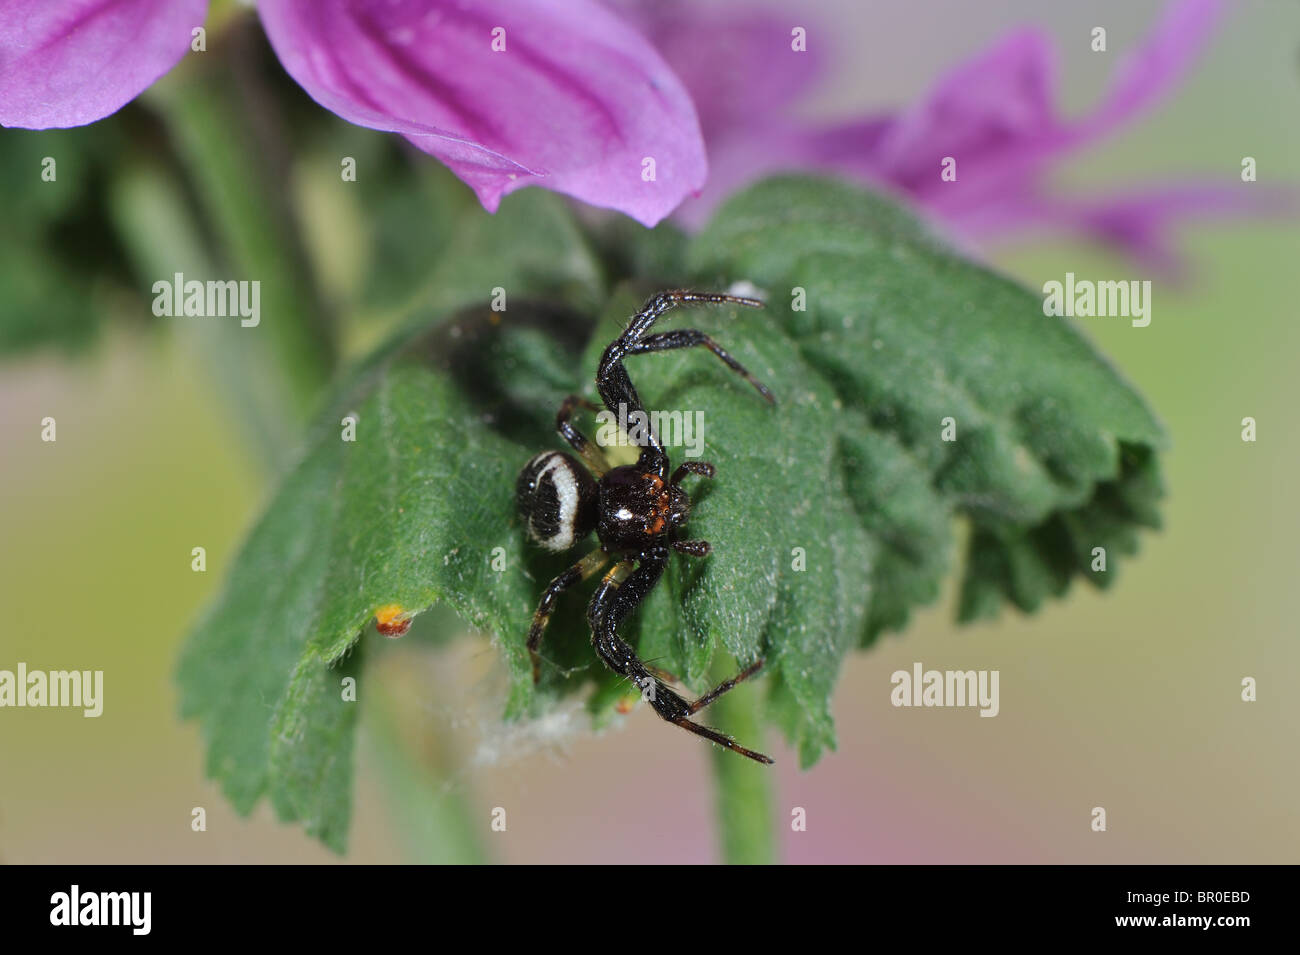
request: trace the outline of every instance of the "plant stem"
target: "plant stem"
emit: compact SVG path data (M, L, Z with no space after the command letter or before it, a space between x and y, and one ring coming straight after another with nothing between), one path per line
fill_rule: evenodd
M173 171L162 164L141 159L124 165L110 184L110 210L134 268L147 289L156 279L170 280L175 272L197 277L217 274L203 235ZM256 355L250 354L249 340L222 326L206 322L186 323L182 320L172 327L175 335L195 357L196 364L205 365L246 442L251 456L260 466L264 476L274 475L283 464L286 449L294 447L300 437L300 424L287 411L292 403L282 381L272 373L264 375L251 373L258 364Z
M412 750L412 742L405 738L404 725L397 703L389 697L377 694L367 705L364 721L370 756L382 782L397 832L401 834L404 849L411 862L419 864L482 864L488 861L484 847L477 835L464 799L454 787L442 785L447 767L439 765L440 760L422 759Z
M230 82L230 71L254 73L238 40L243 25L236 25L226 38L230 63L204 63L160 86L150 100L161 109L204 216L212 230L223 264L237 274L221 277L260 282L260 325L236 331L262 343L291 402L288 417L300 427L308 418L332 374L337 357L333 330L306 259L286 187L289 176L288 162L273 161L284 151L265 132L272 123L258 122L247 96L241 98ZM264 111L273 108L269 93L258 106Z
M723 861L730 864L772 864L778 861L773 768L759 764L718 747L711 747L716 792L715 799ZM752 684L742 684L719 699L707 709L712 719L725 732L748 745L757 745L763 734L762 708L759 687ZM736 674L736 667L730 655L722 654L720 660L715 660L712 676L717 683Z

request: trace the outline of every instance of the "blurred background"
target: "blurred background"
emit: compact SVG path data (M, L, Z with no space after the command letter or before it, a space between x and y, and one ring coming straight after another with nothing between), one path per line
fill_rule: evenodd
M401 314L393 272L417 275L429 250L455 238L438 209L464 211L468 196L428 157L411 162L390 136L352 128L316 107L278 69L259 32L236 27L216 52L252 66L221 98L188 60L139 101L94 127L52 134L0 130L0 461L0 667L104 669L105 715L86 720L78 710L7 709L0 714L0 859L9 862L340 862L265 806L239 819L204 775L198 728L178 721L173 673L180 640L215 591L291 449L319 381L304 354L324 348L348 358L363 353ZM1083 329L1150 401L1168 428L1166 530L1148 537L1108 594L1080 587L1034 616L957 629L952 590L908 629L849 659L834 702L840 747L807 774L772 734L784 858L796 862L1083 862L1284 863L1300 858L1300 724L1297 561L1296 307L1293 280L1300 247L1295 221L1233 221L1189 226L1181 237L1192 267L1182 284L1157 279L1151 327L1084 319ZM523 729L499 723L505 678L486 638L435 639L455 622L431 613L400 643L378 640L371 660L390 692L364 709L349 862L476 857L512 862L706 862L718 859L708 753L642 710L596 735L579 708ZM1186 176L1239 184L1241 157L1256 157L1261 185L1300 187L1300 5L1251 0L1235 4L1189 81L1150 115L1064 169L1063 187L1095 189ZM808 101L812 115L847 116L911 103L944 71L1021 24L1038 24L1058 42L1061 98L1072 115L1099 98L1119 56L1146 34L1160 3L869 2L814 3L818 22L834 25L830 72ZM309 262L322 281L318 290L276 289L320 324L312 337L256 346L303 359L287 378L270 374L273 359L194 321L153 320L139 275L171 275L163 262L190 261L199 274L212 228L247 255ZM188 214L205 200L170 164L188 157L201 188L228 201L242 186L214 160L230 98L269 94L288 117L287 150L264 156L292 185L280 198L302 218L302 243L277 242L276 232ZM932 669L999 669L1002 712L993 720L962 709L894 709L889 674L917 661ZM1064 274L1146 277L1110 252L1057 238L980 250L1032 289ZM360 155L394 170L350 199L337 198L338 155ZM81 177L75 209L46 198L26 165L59 154L61 177ZM1087 44L1092 26L1107 26L1110 54L1094 54ZM493 807L508 808L508 831L488 829ZM807 832L788 831L793 806L807 810ZM57 443L39 440L44 416L58 419ZM1090 831L1092 807L1106 807L1108 832ZM190 551L207 547L207 573L192 573ZM1258 702L1240 701L1245 676L1258 680ZM1258 442L1240 440L1244 416L1258 421ZM207 832L191 832L191 809L206 808ZM219 4L208 29L242 12ZM60 292L31 309L31 290L53 288ZM434 844L448 829L461 833L462 846ZM257 415L266 406L289 408L279 421Z

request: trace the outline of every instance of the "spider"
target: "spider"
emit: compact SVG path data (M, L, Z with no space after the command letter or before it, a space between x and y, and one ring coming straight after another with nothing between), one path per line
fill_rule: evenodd
M587 469L567 452L547 451L530 458L518 478L516 492L521 515L532 539L548 551L566 551L595 530L600 546L551 581L540 599L527 639L535 683L540 677L539 646L558 598L565 590L597 573L610 559L616 561L596 589L587 612L594 650L607 667L636 684L661 718L752 760L771 765L772 758L744 747L717 731L689 718L762 669L762 658L691 703L668 688L664 681L677 682L671 674L643 662L617 632L618 625L644 600L658 582L672 551L700 559L712 552L708 541L678 538L676 532L689 516L690 500L680 483L688 474L714 478L715 466L704 461L686 461L669 475L669 458L653 429L646 429L636 464L610 468L601 449L588 441L570 422L578 405L598 411L600 407L574 394L563 401L556 418L557 431L587 465ZM604 405L615 414L621 402L630 413L645 410L622 362L625 356L704 346L775 405L773 394L706 334L692 328L649 335L648 331L665 311L685 304L734 304L758 308L762 302L732 295L670 290L653 296L631 319L625 331L604 350L595 382Z

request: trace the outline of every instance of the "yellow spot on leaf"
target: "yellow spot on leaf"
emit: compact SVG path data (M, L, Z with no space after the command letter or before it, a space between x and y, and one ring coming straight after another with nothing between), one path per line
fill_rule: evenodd
M399 604L389 604L380 608L375 612L376 628L382 634L391 638L396 638L402 636L409 630L411 623L411 618Z

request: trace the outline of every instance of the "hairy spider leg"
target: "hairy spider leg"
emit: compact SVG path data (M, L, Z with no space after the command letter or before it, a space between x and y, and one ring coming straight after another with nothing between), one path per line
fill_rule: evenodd
M666 683L681 683L680 677L670 671L661 668L648 662L643 661L647 669L653 676Z
M597 548L552 580L543 594L536 610L528 633L527 644L531 662L534 684L540 680L540 664L539 649L546 629L558 598L565 590L595 574L607 563L609 556L603 549Z
M648 701L661 718L734 752L761 763L770 764L774 761L768 756L746 748L718 731L690 720L690 715L712 702L758 669L754 665L735 678L728 680L692 704L668 688L636 655L632 649L616 632L618 624L638 605L653 588L666 566L669 550L665 547L653 547L632 559L620 561L604 576L593 597L588 612L595 652L611 670L630 679L648 695Z
M635 413L646 414L640 398L621 360L623 352L611 353L617 342L606 348L600 364L596 381L598 390L607 408L615 415L619 414L620 404L626 408L629 418ZM662 479L666 477L669 461L658 436L652 429L647 429L644 438L645 443L639 455L637 464L642 472L655 473Z
M721 696L760 671L766 662L762 657L744 669L734 677L724 681L690 705L690 712L693 714L707 707Z
M750 384L771 404L776 405L775 397L765 385L751 374L748 370L705 333L694 329L680 329L647 336L637 342L628 350L627 354L644 354L700 346L707 348L730 368L739 374Z
M712 479L716 474L716 468L712 463L703 461L688 461L682 463L673 473L670 480L671 485L677 485L688 475L693 474Z
M645 415L645 410L621 360L627 355L645 353L637 347L649 330L663 313L681 304L735 304L756 308L763 307L758 300L723 294L677 290L659 293L648 300L641 310L633 316L624 332L604 350L599 366L596 381L598 390L609 411L617 414L619 405L624 404L629 412L638 411ZM656 473L662 478L667 478L668 458L657 435L650 432L647 437L637 464L643 471ZM721 349L709 340L716 354L751 381L769 401L774 401L770 392ZM672 348L689 347L686 343L664 345L646 350L652 351ZM705 343L692 340L691 345Z
M673 550L688 556L700 558L708 556L712 549L710 542L699 539L691 539L687 540L674 540L670 544Z
M596 478L601 477L610 467L602 450L591 442L569 422L578 404L596 412L600 410L598 405L578 395L568 395L556 415L556 428L560 435L583 459Z
M712 463L701 461L685 461L673 473L670 481L670 485L678 485L688 474L694 474L713 479L716 473L716 469ZM675 551L693 557L706 557L712 552L711 544L705 540L690 539L692 540L673 540L670 545Z
M652 296L632 319L622 338L629 343L639 340L645 335L663 313L683 304L735 304L753 308L762 308L763 304L760 300L723 293L711 293L686 290L667 290Z

